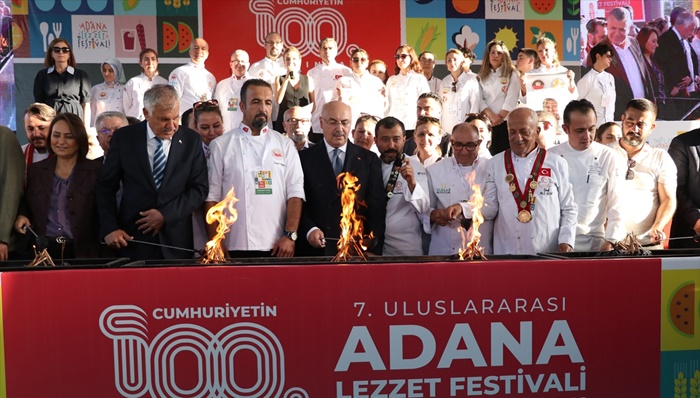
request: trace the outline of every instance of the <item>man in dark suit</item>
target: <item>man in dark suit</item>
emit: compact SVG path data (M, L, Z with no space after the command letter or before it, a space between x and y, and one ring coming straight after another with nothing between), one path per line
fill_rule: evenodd
M693 37L696 24L694 15L688 11L683 11L678 15L672 28L668 30L659 37L658 42L659 46L654 55L654 59L663 72L664 77L665 91L672 94L672 90L677 86L680 90L678 96L697 97L697 90L695 80L698 73L698 59L687 39ZM674 103L677 113L671 119L678 119L694 105L695 101L680 101Z
M303 208L300 228L302 244L300 248L302 254L311 255L335 255L337 251L336 242L340 235L340 221L342 208L340 200L341 191L337 188L336 177L340 172L348 172L359 179L360 188L356 193L356 211L360 217L364 217L364 234L374 233L375 239L368 245L368 251L378 255L382 252L385 223L386 202L380 161L375 154L348 141L348 137L352 124L352 112L349 106L339 101L333 101L324 105L320 120L324 138L314 146L300 152L300 158L304 172L304 186L306 198ZM364 202L365 206L358 206L357 202ZM334 238L326 243L325 238Z
M134 239L189 249L193 248L191 213L201 207L208 192L207 167L199 135L195 132L179 126L179 100L175 89L167 85L155 85L144 94L144 114L147 121L120 129L111 137L109 155L106 160L96 189L100 224L100 235L109 246L119 249L119 255L139 259L185 258L192 257L191 252L129 242ZM116 197L121 182L123 189L123 194L118 208Z
M677 208L673 218L670 233L671 237L685 237L700 234L700 172L700 129L696 129L675 137L671 142L668 151L677 168L677 188L676 192L677 202ZM700 248L700 243L695 242L691 239L681 239L669 241L669 248Z
M655 103L654 81L648 73L642 51L637 41L629 37L628 34L632 21L629 11L621 7L617 7L610 11L607 18L607 24L608 32L606 37L600 42L612 47L612 58L611 65L606 71L614 77L616 93L615 110L615 117L619 119L624 112L629 101L634 98L646 98ZM591 67L589 58L586 58L586 67Z

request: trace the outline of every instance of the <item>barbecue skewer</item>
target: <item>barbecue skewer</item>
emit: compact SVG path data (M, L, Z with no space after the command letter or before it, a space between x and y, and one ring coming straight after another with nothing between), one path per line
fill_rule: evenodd
M185 251L194 253L202 255L202 250L191 249L168 245L151 242L134 239L130 239L132 240L127 240L127 243L136 243L149 245L154 246L171 249ZM101 242L102 244L106 244L106 242Z

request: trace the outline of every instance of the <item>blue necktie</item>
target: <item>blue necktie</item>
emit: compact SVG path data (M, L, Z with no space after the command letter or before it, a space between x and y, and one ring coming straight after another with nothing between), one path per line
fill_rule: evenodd
M161 189L160 188L163 178L166 164L166 160L165 155L163 149L162 139L158 137L155 137L157 145L154 155L153 164L153 175L155 183L157 189Z
M342 172L343 166L340 156L341 151L338 147L333 150L333 169L336 176Z

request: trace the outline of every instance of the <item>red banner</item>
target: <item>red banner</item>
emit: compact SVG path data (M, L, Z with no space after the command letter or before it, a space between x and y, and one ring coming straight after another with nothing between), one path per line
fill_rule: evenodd
M639 260L559 261L494 261L471 264L457 263L235 267L203 267L58 271L5 273L1 275L7 397L339 397L455 397L485 395L529 397L539 396L578 397L648 396L659 389L660 358L659 301L661 286L660 259Z

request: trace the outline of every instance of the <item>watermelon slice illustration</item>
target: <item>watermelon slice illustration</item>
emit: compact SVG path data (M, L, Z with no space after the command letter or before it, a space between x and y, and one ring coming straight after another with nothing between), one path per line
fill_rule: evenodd
M534 11L540 14L546 14L551 12L554 8L556 4L555 0L530 0L530 5Z
M162 26L163 40L163 51L166 53L172 52L177 47L178 41L178 32L172 24L168 22L163 22Z
M178 35L179 39L178 44L178 49L180 53L185 53L189 51L189 48L194 37L193 29L186 23L182 22L178 22Z
M669 315L671 323L676 331L682 335L688 337L694 337L695 293L695 284L693 280L680 285L674 292L669 302Z

